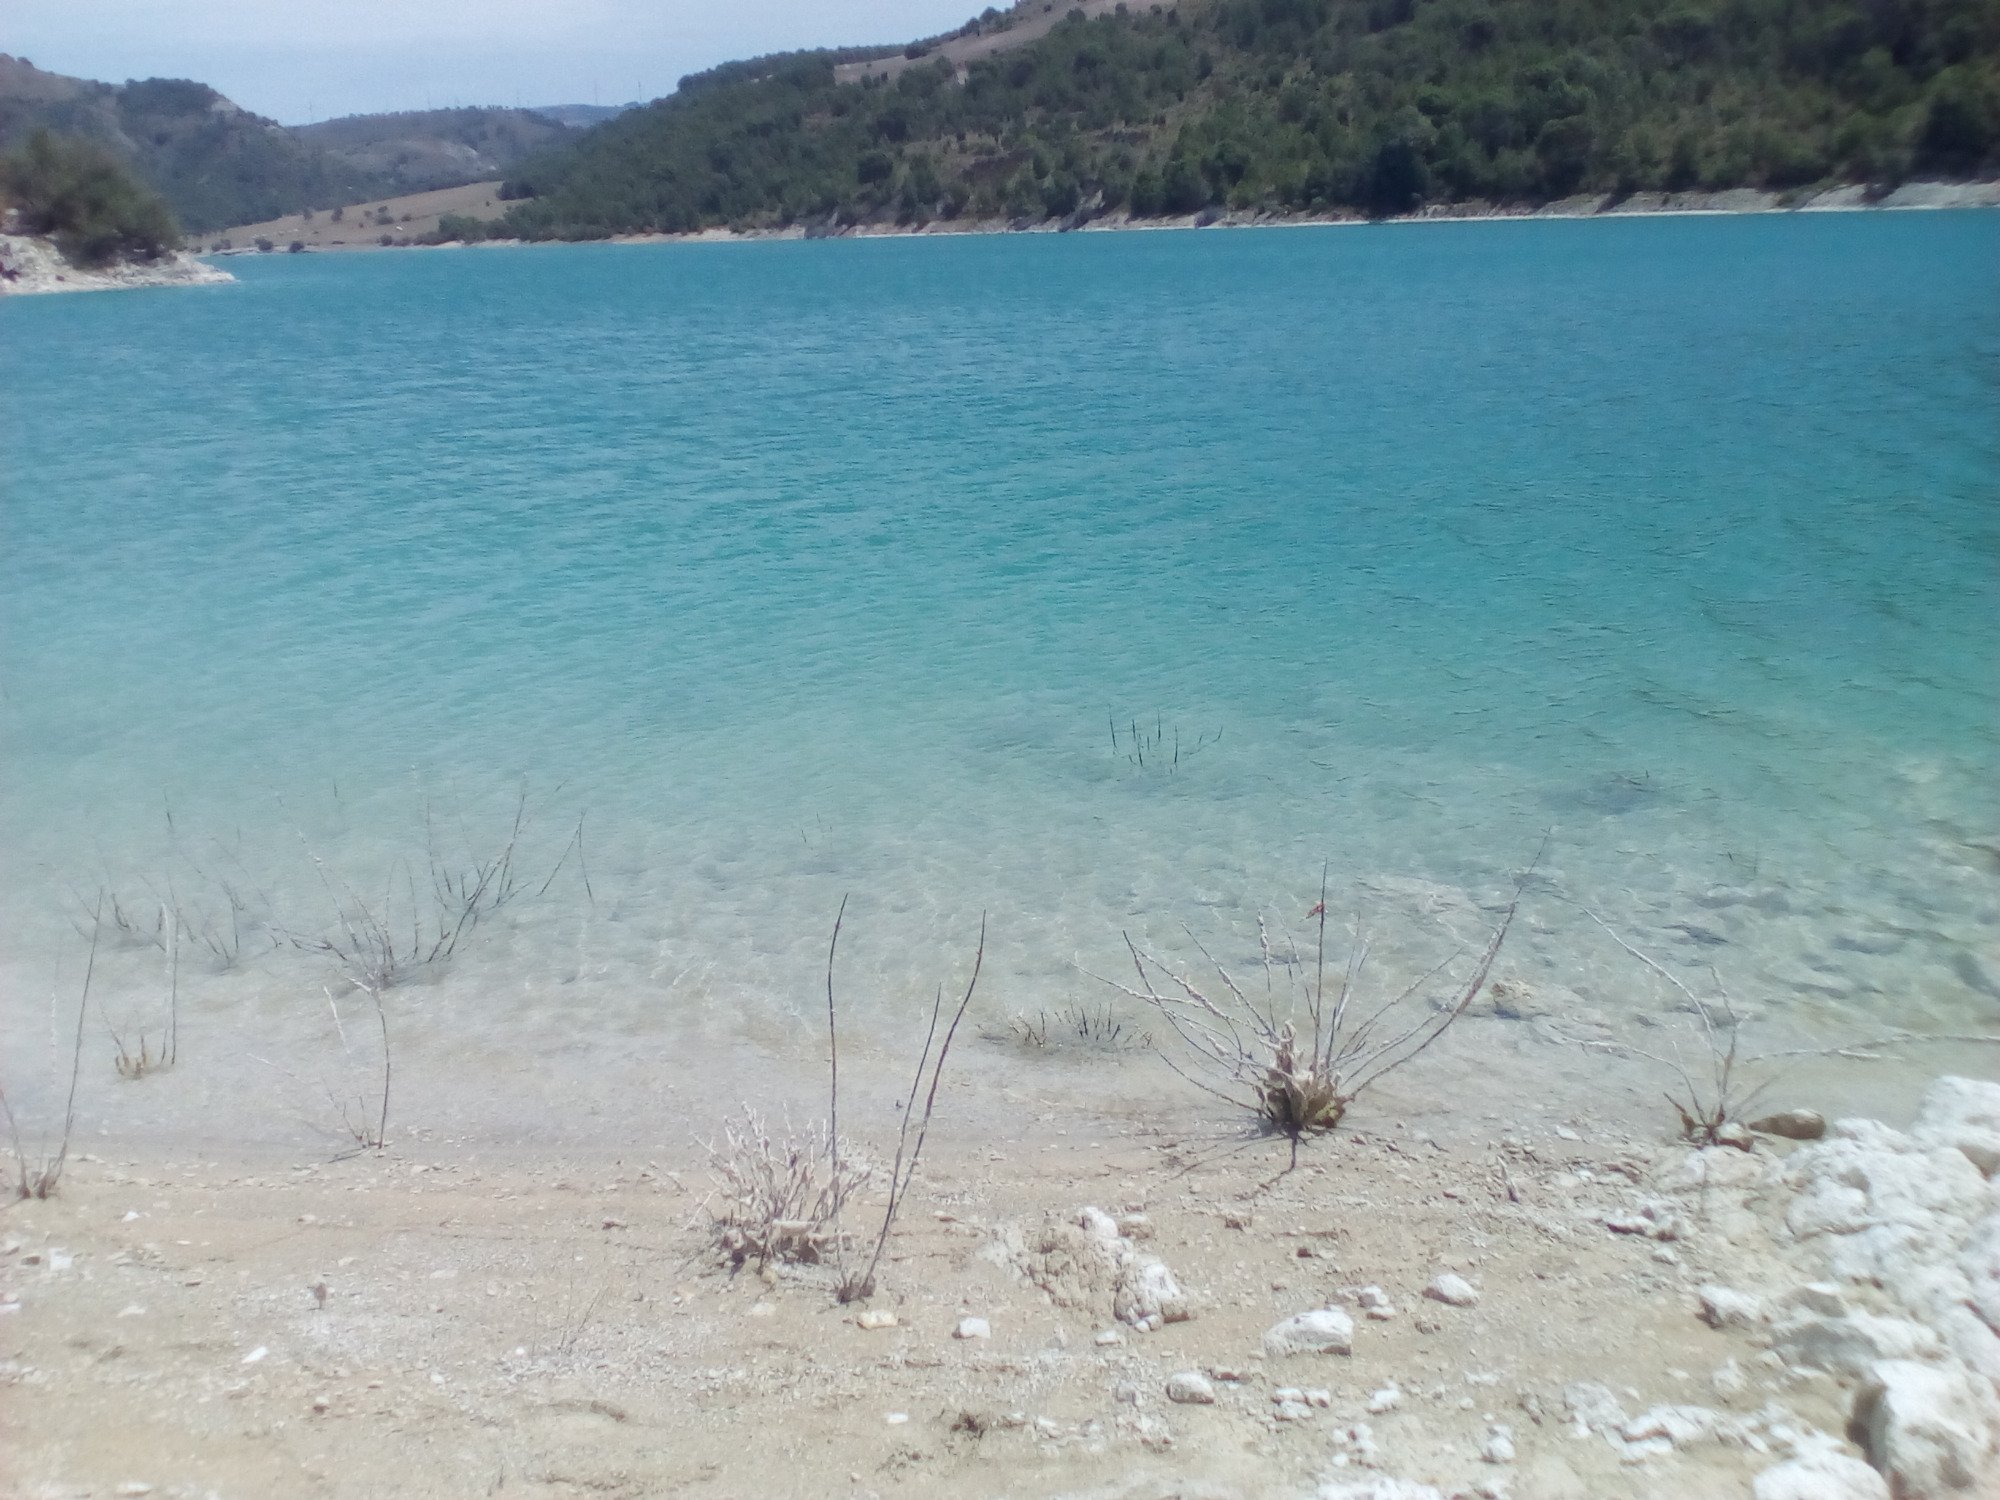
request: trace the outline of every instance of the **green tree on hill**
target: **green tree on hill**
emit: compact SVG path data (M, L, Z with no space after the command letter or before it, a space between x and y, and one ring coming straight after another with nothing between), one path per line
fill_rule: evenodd
M180 231L166 203L105 150L89 142L38 129L16 153L0 158L0 198L16 211L23 231L52 238L66 259L80 267L98 267L121 261L154 259L181 246Z

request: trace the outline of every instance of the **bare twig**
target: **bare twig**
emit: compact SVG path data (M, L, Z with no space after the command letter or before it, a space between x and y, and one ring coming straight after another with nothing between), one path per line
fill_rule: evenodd
M91 942L79 1004L73 1043L71 1072L60 1139L52 1155L45 1152L39 1165L31 1168L21 1147L17 1123L10 1104L6 1109L18 1169L15 1199L46 1199L56 1192L65 1168L73 1131L89 998L103 920L103 899L101 895L94 910ZM5 1104L4 1095L0 1095L0 1104Z
M842 1168L838 1127L839 1082L836 1003L834 985L834 962L848 898L844 893L838 910L829 943L826 968L827 1019L829 1043L829 1117L828 1133L832 1175L836 1182L840 1181ZM833 1243L840 1279L844 1285L846 1276L843 1247L839 1224L840 1195L836 1195L832 1204Z
M868 1298L876 1288L875 1275L901 1205L914 1178L935 1107L938 1090L954 1036L973 999L981 973L986 935L986 917L983 912L978 945L970 979L932 1064L923 1114L905 1164L904 1152L915 1107L916 1088L921 1086L943 1003L943 987L938 987L922 1052L917 1065L916 1082L905 1105L895 1161L890 1174L889 1194L879 1231L868 1265L858 1276L844 1278L836 1294L841 1303Z
M22 1141L17 1119L3 1087L0 1087L0 1113L4 1113L9 1132L11 1148L15 1164L14 1181L7 1196L9 1203L29 1198L31 1174Z

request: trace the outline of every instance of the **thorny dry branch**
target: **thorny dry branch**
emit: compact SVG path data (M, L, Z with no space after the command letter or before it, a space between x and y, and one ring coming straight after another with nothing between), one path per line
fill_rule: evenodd
M1221 989L1202 984L1123 934L1139 986L1090 975L1153 1010L1172 1029L1191 1065L1184 1067L1163 1050L1159 1055L1177 1074L1212 1096L1252 1114L1266 1132L1288 1137L1294 1165L1303 1138L1335 1129L1354 1100L1380 1079L1418 1057L1463 1015L1483 988L1515 916L1532 863L1516 884L1511 901L1468 978L1449 1001L1405 1025L1400 1008L1452 965L1456 954L1380 1005L1360 1006L1359 989L1370 949L1358 932L1331 994L1327 974L1327 872L1323 866L1320 899L1307 915L1317 919L1317 943L1310 980L1291 979L1302 966L1294 944L1286 957L1275 956L1264 918L1258 920L1262 993L1246 989L1190 929L1182 929L1219 978Z

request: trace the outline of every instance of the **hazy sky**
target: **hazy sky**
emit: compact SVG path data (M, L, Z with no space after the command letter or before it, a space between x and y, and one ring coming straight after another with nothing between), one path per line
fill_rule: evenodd
M960 24L988 2L969 0L0 0L0 48L50 71L117 82L155 76L192 78L211 85L246 108L288 123L358 113L464 104L615 103L669 93L679 76L734 58L799 47L902 42Z

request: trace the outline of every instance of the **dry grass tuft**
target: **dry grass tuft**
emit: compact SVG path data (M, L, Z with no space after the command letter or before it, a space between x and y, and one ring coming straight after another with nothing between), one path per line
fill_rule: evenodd
M1144 1050L1151 1045L1150 1033L1137 1029L1115 1015L1108 1004L1095 1009L1073 1001L1054 1011L1040 1010L1032 1016L1020 1012L1010 1016L1004 1026L983 1028L981 1036L988 1041L1016 1043L1024 1048L1037 1051L1080 1049L1111 1052Z

